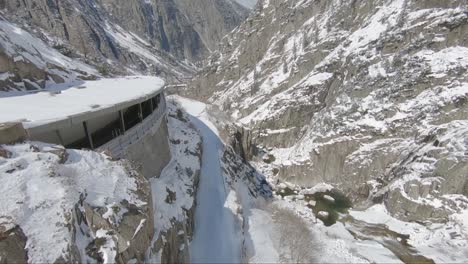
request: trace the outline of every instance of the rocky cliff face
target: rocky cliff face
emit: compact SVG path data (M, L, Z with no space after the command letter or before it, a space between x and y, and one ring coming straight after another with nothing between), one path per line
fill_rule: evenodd
M206 67L191 84L187 94L208 101L229 112L233 120L240 126L238 138L244 141L240 145L247 156L268 164L265 172L273 177L305 186L312 186L320 182L331 183L350 194L356 201L383 201L394 215L406 220L442 220L467 205L468 169L468 107L466 103L468 94L468 3L464 1L435 1L389 0L357 1L263 0L253 14L234 32L224 39L220 52L213 55L206 63Z
M195 62L205 57L210 50L214 50L221 39L235 27L239 25L247 16L247 10L235 2L230 0L219 1L215 0L178 0L162 1L158 0L144 1L100 0L99 2L109 15L111 20L122 26L126 30L133 32L149 41L160 50L170 53L179 60L186 60Z
M196 203L196 197L200 176L202 149L201 137L190 122L188 116L184 113L169 99L168 106L168 132L172 158L170 163L164 169L160 176L150 179L151 187L153 191L153 200L155 216L155 236L149 249L146 261L152 263L186 263L190 262L189 244L192 239L194 228L194 218Z
M247 9L230 0L192 1L179 0L163 1L156 0L148 1L133 0L129 1L114 0L86 1L56 1L36 0L32 1L2 0L0 4L2 25L1 29L0 70L3 84L0 89L30 89L45 88L47 81L64 82L71 74L89 78L119 74L140 73L160 75L170 81L179 81L195 71L194 63L208 55L209 51L214 49L221 38L239 24L247 16ZM94 73L84 70L75 65L64 65L58 60L78 61L96 66ZM24 31L14 39L10 38L12 27L16 28L13 32ZM30 57L40 57L35 61ZM26 49L24 42L31 47ZM38 44L44 47L35 49ZM28 38L34 40L28 43Z

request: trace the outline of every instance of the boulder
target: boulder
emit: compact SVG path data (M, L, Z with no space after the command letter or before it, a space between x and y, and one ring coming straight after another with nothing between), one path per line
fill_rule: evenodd
M12 154L8 150L4 149L0 144L0 157L5 158L5 159L10 158Z
M27 138L27 133L25 129L23 127L22 123L3 123L1 124L0 125L0 144L12 144L17 143L23 141Z
M17 263L27 263L28 261L27 251L25 250L27 239L22 230L19 226L8 224L4 224L0 223L0 264Z
M321 219L326 220L329 218L329 213L325 211L319 211L317 215L317 217Z

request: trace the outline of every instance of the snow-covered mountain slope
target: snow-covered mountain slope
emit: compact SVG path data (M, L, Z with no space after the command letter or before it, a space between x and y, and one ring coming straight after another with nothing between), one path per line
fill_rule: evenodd
M263 0L253 14L234 32L224 39L222 49L207 61L207 66L191 84L187 93L210 102L229 112L232 119L245 129L241 130L247 156L266 160L265 174L304 186L312 186L321 182L331 183L348 193L357 201L384 201L391 213L404 220L426 220L443 221L451 214L467 206L468 184L468 107L466 103L468 94L468 6L466 1L375 0L371 1L311 0Z
M0 51L0 91L10 90L15 88L31 90L43 88L49 83L74 81L76 78L87 79L94 79L99 73L95 68L86 64L78 59L65 56L58 51L52 48L45 42L22 29L16 25L2 19L0 22L0 41L2 49Z
M149 206L151 202L151 194L149 184L145 178L130 167L130 163L123 161L112 161L109 156L89 151L67 150L60 146L52 145L36 142L26 142L19 144L0 147L0 190L2 194L0 209L0 262L5 263L45 263L68 262L103 262L107 263L126 262L132 259L143 261L144 253L149 246L153 232L153 209Z
M0 3L1 26L0 31L0 66L1 80L0 90L45 88L47 82L64 82L77 77L84 78L95 78L99 76L134 74L149 74L161 76L171 82L179 82L195 71L196 67L194 63L208 55L210 51L215 49L220 39L238 25L246 17L248 10L235 2L228 0L191 1L179 0L162 1L158 0L146 1L133 0L129 1L113 0L89 1L45 1L25 1L7 0Z

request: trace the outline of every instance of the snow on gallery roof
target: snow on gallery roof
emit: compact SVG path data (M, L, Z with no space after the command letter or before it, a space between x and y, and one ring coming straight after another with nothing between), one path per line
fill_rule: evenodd
M50 126L54 124L57 126L61 126L65 124L73 124L84 121L93 117L93 116L120 110L150 98L162 91L164 85L164 81L158 77L140 76L135 76L110 79L103 79L95 81L81 81L70 84L60 84L43 91L32 93L26 93L22 92L14 93L0 93L0 123L11 122L22 122L25 128L41 127L45 125Z

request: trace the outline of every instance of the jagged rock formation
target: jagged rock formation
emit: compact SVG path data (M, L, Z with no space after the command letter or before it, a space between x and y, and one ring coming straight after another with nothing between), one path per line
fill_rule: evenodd
M54 1L33 1L1 0L0 5L2 25L0 29L1 37L0 61L1 83L0 90L17 89L33 89L44 88L47 82L63 82L75 78L97 78L94 76L104 76L137 72L162 76L169 81L180 81L188 75L194 72L195 67L193 63L207 56L210 51L214 49L221 38L239 24L247 16L247 9L230 0L199 0L195 1L181 0L163 1L159 0L145 1L136 0L126 1L117 0L83 1ZM96 70L85 70L78 61L96 66ZM12 39L10 35L21 30L27 34L26 38L20 35Z
M447 216L468 204L468 162L468 108L466 103L468 94L468 4L464 0L450 1L383 0L360 1L263 0L253 14L234 32L224 39L221 49L206 62L206 67L191 84L186 94L212 103L229 113L241 128L237 136L245 156L269 164L267 174L305 186L312 186L320 182L331 183L350 194L356 201L371 200L385 202L390 212L404 220L445 220Z

